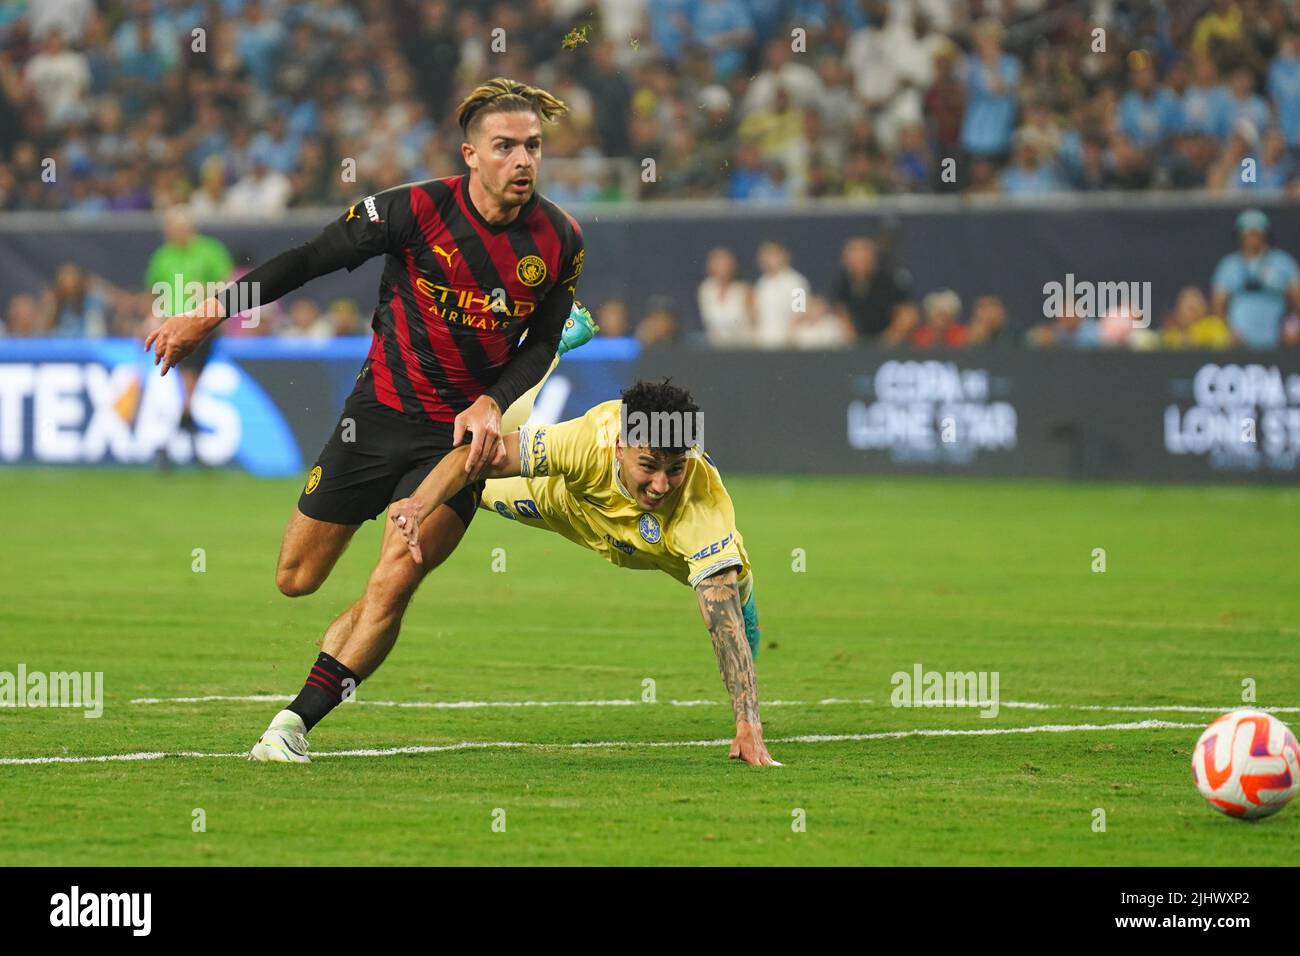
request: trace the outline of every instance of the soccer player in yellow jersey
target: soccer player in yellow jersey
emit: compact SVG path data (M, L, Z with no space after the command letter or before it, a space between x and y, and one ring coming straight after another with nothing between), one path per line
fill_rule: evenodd
M734 711L737 732L729 756L757 765L777 765L763 743L754 665L759 641L750 563L736 525L733 504L711 459L690 442L700 412L687 391L667 383L639 382L622 392L622 399L596 405L582 417L552 425L524 425L504 436L505 461L489 466L479 506L525 525L548 529L594 551L618 567L661 570L694 589ZM388 514L407 542L414 561L422 561L418 524L467 484L468 445L451 451L409 497L392 503ZM526 398L512 405L511 414L526 417L531 403Z

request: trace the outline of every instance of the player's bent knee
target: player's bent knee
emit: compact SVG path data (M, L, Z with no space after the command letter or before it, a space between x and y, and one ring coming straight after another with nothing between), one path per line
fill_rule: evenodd
M317 591L323 581L317 576L313 576L307 573L299 566L277 568L276 581L277 587L282 594L288 597L306 596Z

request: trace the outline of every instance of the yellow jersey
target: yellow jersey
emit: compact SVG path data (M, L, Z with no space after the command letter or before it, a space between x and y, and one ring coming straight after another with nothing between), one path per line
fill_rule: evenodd
M622 484L617 471L615 441L620 429L620 400L598 404L580 418L554 424L526 425L520 428L521 477L488 479L479 505L521 524L549 529L597 553L615 565L636 569L658 569L693 587L707 577L729 567L737 567L746 595L751 587L749 560L735 523L734 506L712 461L703 452L689 451L683 480L654 512L644 510Z

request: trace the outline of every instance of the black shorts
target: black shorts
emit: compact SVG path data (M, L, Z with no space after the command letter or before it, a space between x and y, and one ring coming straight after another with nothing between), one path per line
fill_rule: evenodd
M444 456L452 450L453 424L417 420L381 404L356 390L348 398L336 427L317 459L298 502L298 509L309 518L341 524L359 524L377 517L393 501L409 496ZM462 489L448 503L468 528L485 484L479 481Z

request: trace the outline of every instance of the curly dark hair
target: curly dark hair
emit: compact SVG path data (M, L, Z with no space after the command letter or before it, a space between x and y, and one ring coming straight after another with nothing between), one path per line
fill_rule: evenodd
M622 391L624 435L631 431L631 424L636 422L651 423L648 446L660 454L675 455L685 453L695 442L690 440L695 431L700 409L687 390L671 384L671 379L665 378L660 382L640 380ZM653 427L661 423L674 423L677 427Z

